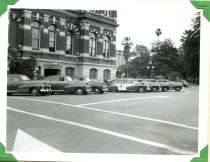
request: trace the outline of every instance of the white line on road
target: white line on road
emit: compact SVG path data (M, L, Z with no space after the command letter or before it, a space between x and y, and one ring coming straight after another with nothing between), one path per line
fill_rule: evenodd
M185 92L185 95L187 95L191 93L192 92L189 91Z
M11 97L13 98L25 100L35 101L47 103L56 104L66 106L73 108L87 109L88 110L96 111L112 114L122 116L133 118L142 119L142 120L146 120L154 122L157 122L170 125L180 127L194 130L198 130L198 128L186 125L173 122L161 120L157 119L149 118L141 116L134 115L122 113L111 111L99 109L93 108L88 107L79 105L75 105L63 103L50 101L42 100L33 99L17 97Z
M88 106L86 105L91 105L102 104L107 103L120 102L124 101L139 100L152 99L165 98L172 97L170 96L155 96L153 97L136 98L124 99L113 100L98 102L91 103L76 105L79 107Z
M178 154L189 155L195 154L195 152L188 151L177 148L172 147L164 144L151 141L142 139L136 137L123 134L111 131L104 129L99 128L88 125L83 124L75 122L64 120L47 116L38 114L32 113L25 111L19 110L14 108L8 107L8 110L20 113L25 114L36 117L44 119L49 120L56 122L64 123L66 124L75 126L87 129L98 132L111 135L117 137L140 143L152 146L161 148L166 149L173 152Z

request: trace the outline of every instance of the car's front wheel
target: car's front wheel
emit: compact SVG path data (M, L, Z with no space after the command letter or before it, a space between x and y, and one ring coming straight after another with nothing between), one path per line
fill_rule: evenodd
M94 88L93 90L94 94L101 94L101 90L98 88Z
M30 94L33 96L38 96L39 95L39 91L38 88L33 88L30 90Z
M152 87L152 92L157 92L157 87Z
M145 88L141 87L139 87L138 92L142 93L145 92Z
M176 87L175 90L176 91L180 91L181 88L180 87Z
M162 87L162 92L166 92L167 88L166 90L166 87Z
M85 91L81 88L77 88L75 91L76 96L77 95L81 95L85 94Z

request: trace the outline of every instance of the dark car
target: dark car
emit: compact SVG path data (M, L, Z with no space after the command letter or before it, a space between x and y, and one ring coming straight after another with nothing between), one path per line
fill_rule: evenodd
M88 94L86 93L90 91L90 84L88 82L82 81L74 81L70 76L60 75L52 75L54 76L49 76L44 78L44 80L48 81L51 85L52 94L56 93L54 92L63 93L73 93L79 95Z
M51 86L48 82L41 80L30 80L27 76L23 75L15 74L10 74L8 75L7 76L7 95L10 95L14 93L25 94L31 94L32 96L45 95L51 92Z
M90 85L91 91L95 93L93 94L103 94L106 90L107 92L107 87L104 81L96 80L98 79L92 79L84 77L78 77L80 78L76 78L73 80L85 81L89 83Z
M147 88L147 86L141 83L134 79L130 78L122 78L118 79L115 79L107 83L108 92L109 91L114 91L112 92L123 91L132 91L141 92L145 92Z

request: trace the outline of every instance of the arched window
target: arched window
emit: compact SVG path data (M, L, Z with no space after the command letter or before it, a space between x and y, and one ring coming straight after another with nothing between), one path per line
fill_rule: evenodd
M110 56L110 38L108 36L104 36L103 47L103 57L105 58L109 58Z
M111 78L111 71L107 69L106 68L103 72L104 81L105 80L110 80Z
M49 51L51 52L55 52L55 26L54 25L50 25L49 28Z
M90 79L97 79L98 77L98 70L93 68L91 69L90 70Z
M75 75L75 69L71 67L67 67L65 70L65 75L67 76L74 77Z
M35 21L32 23L32 49L37 50L39 49L40 35L40 26L39 22Z
M73 40L74 36L73 33L68 31L67 33L66 40L66 54L71 54L72 56L73 52Z
M94 33L90 33L89 47L89 52L90 56L96 56L96 54L97 42L96 35Z

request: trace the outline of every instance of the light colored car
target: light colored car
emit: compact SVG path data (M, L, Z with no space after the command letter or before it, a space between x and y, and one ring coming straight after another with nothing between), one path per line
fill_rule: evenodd
M141 92L145 92L147 88L147 86L139 82L135 79L129 78L118 78L120 79L115 79L107 83L108 92L109 91L114 91L112 92L123 91L132 91Z
M185 80L177 80L182 83L183 87L189 87L189 83Z
M167 90L171 90L180 91L183 87L181 82L171 81L164 79L158 79L157 81L160 86L165 88L164 91Z
M7 95L10 95L15 93L22 94L31 94L32 96L45 95L51 92L51 86L47 81L39 80L30 80L26 75L16 74L8 74L7 77Z
M48 81L51 85L52 94L56 92L59 93L73 93L79 95L88 94L86 93L91 91L89 83L84 81L74 81L70 76L60 75L55 75L51 76L48 76L42 79Z
M146 85L146 90L149 91L155 92L161 89L160 85L159 85L155 79L137 79L140 83Z

